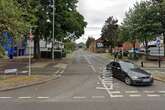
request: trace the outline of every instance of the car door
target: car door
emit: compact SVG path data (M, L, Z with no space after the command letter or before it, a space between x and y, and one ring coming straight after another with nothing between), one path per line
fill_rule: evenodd
M111 68L113 76L115 77L116 75L116 71L115 67L116 69L115 62L112 62L111 64Z
M115 65L115 73L117 78L121 79L122 77L121 68L120 64L116 62Z

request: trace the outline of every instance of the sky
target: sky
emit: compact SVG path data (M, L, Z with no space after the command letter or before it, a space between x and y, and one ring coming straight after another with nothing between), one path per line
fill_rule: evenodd
M78 11L84 16L85 20L88 24L85 30L85 34L79 39L75 41L78 43L83 42L85 43L88 37L94 37L96 39L100 37L101 35L101 29L103 26L106 19L110 16L114 16L114 18L118 19L120 24L122 22L124 17L125 17L125 12L128 11L129 7L132 7L135 2L138 2L142 0L79 0L78 7Z

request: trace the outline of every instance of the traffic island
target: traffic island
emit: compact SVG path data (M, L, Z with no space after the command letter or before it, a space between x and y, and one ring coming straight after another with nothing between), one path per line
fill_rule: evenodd
M21 88L31 86L39 84L45 83L52 80L57 78L56 76L52 77L53 76L39 75L25 76L21 75L23 76L9 76L3 77L5 76L0 76L0 91L5 91Z

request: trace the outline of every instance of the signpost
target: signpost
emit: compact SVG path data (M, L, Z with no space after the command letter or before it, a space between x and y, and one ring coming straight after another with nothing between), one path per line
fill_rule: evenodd
M30 27L29 40L29 71L28 76L31 76L31 59L32 49L30 48L32 48L31 44L32 46L32 41L33 37L31 28Z
M158 48L159 56L158 62L159 68L161 68L161 64L160 55L160 45L161 43L160 38L157 38L156 43Z

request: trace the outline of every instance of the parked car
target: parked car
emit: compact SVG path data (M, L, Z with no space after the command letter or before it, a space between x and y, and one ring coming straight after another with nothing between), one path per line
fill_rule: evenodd
M112 72L113 77L114 77L124 82L128 85L152 85L154 81L152 75L145 71L141 69L137 66L134 64L130 62L124 61L116 61L109 63L106 67L106 69Z

